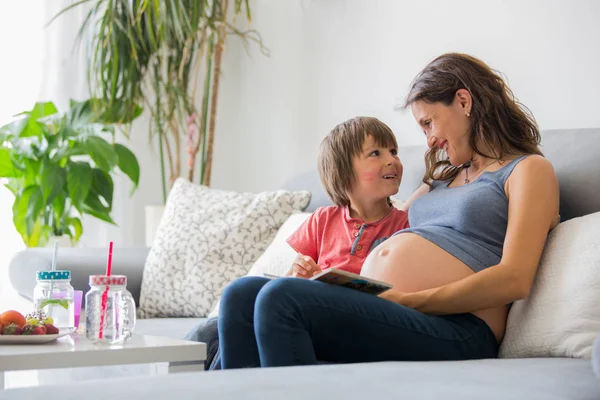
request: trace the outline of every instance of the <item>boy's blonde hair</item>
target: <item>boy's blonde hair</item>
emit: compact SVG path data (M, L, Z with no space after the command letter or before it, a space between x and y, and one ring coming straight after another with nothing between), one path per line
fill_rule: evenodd
M397 141L391 129L384 123L373 117L356 117L337 125L323 140L320 145L318 160L318 170L323 185L334 204L338 206L347 206L351 203L346 193L352 188L356 178L353 167L353 158L361 153L363 144L368 135L372 136L377 146L392 148L398 148Z

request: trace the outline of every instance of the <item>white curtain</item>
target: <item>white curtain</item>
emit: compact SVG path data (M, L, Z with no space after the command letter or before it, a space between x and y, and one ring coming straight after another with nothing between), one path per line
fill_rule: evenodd
M0 2L0 53L3 57L0 61L0 126L10 122L13 115L32 108L37 99L42 78L43 65L42 61L43 47L43 11L42 6L43 0L22 0ZM11 192L3 186L5 182L0 182L0 309L6 309L2 305L15 305L7 299L11 293L7 284L8 279L7 268L11 258L18 251L25 247L12 222L12 206L14 199ZM26 19L27 23L22 23Z
M86 6L77 7L64 14L48 26L44 27L56 13L74 2L70 0L22 0L0 2L0 54L4 55L0 63L0 126L12 121L14 115L22 111L31 109L36 101L53 101L61 111L68 107L69 99L83 99L88 98L86 70L86 42L82 43L76 50L76 35L87 12ZM12 206L14 199L11 193L1 184L0 189L0 291L6 279L6 267L15 252L24 248L22 241L12 223ZM122 229L110 225L90 217L83 217L84 233L80 246L105 246L110 239L121 245L131 245ZM113 202L113 218L120 225L126 225L127 203L130 186L122 177L116 177L115 182L115 192Z
M82 100L89 97L87 85L86 66L86 58L87 46L86 39L82 42L77 42L77 34L89 8L85 6L78 6L65 13L45 28L45 35L42 60L43 64L43 78L40 86L39 99L47 101L53 101L61 111L66 110L70 99ZM101 245L102 238L106 236L107 224L93 219L83 217L84 232L80 245L85 246ZM43 17L46 22L50 20L61 10L74 2L71 0L55 0L48 2L43 0Z
M79 246L90 247L107 247L109 241L114 241L116 247L144 246L144 206L148 204L161 204L159 180L152 178L159 175L158 159L148 142L147 125L147 116L144 115L136 121L130 140L119 134L116 139L130 148L138 158L141 170L140 184L133 198L130 197L131 184L124 174L117 172L114 177L113 209L111 215L117 226L112 225L89 216L84 216L83 221L84 232ZM86 61L86 53L89 48L89 35L83 41L77 51L74 50L77 33L88 12L90 5L75 7L55 21L46 29L43 56L44 75L41 85L40 98L54 101L62 111L67 107L69 98L84 99L89 97L87 84ZM60 0L46 1L40 0L44 8L44 18L47 22L60 10L74 1L72 0Z

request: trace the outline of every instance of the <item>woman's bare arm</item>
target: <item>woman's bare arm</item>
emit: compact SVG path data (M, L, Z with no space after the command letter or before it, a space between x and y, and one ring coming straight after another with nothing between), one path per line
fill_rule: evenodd
M390 292L381 296L429 314L448 314L469 312L501 306L528 296L539 263L549 230L556 224L559 204L559 191L557 178L550 162L540 156L531 156L518 164L507 182L507 193L509 200L508 226L503 249L503 256L499 264L455 282L439 287L413 293Z

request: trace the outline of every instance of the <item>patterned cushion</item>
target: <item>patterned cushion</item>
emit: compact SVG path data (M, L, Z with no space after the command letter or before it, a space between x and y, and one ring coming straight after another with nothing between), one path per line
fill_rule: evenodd
M286 222L282 225L274 239L267 249L252 266L247 275L252 276L263 276L265 273L282 276L288 272L293 262L297 255L296 251L287 243L287 239L310 217L311 213L297 213L289 217Z
M538 271L528 298L514 303L509 314L506 332L500 350L500 357L563 357L590 358L593 341L600 331L600 212L562 222L550 233L542 257Z
M293 234L312 213L299 212L290 216L280 228L272 242L261 256L256 261L252 266L247 275L252 276L262 276L266 273L283 276L288 272L297 254L290 245L286 242L287 238ZM218 302L208 317L214 317L218 316L219 308Z
M175 183L169 195L163 216L144 268L138 317L142 318L165 317L205 317L214 305L224 287L233 280L246 274L258 257L262 254L274 237L278 229L291 213L305 208L310 198L310 193L305 191L299 192L279 191L258 193L241 193L211 189L193 184L180 177Z

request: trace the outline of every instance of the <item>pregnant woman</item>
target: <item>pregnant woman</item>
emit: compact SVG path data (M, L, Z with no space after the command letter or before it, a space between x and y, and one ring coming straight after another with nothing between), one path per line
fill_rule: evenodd
M517 102L501 77L481 61L463 54L445 54L434 60L419 73L412 85L405 104L411 111L427 138L426 171L423 184L408 201L410 228L398 232L371 252L363 265L361 275L392 283L394 288L378 297L318 282L289 278L270 281L259 277L246 277L233 282L223 293L219 323L220 353L223 368L287 366L332 362L339 363L396 360L458 360L496 357L499 342L503 339L509 307L514 301L528 296L548 233L558 222L559 195L557 178L552 167L539 150L539 132L533 117Z

